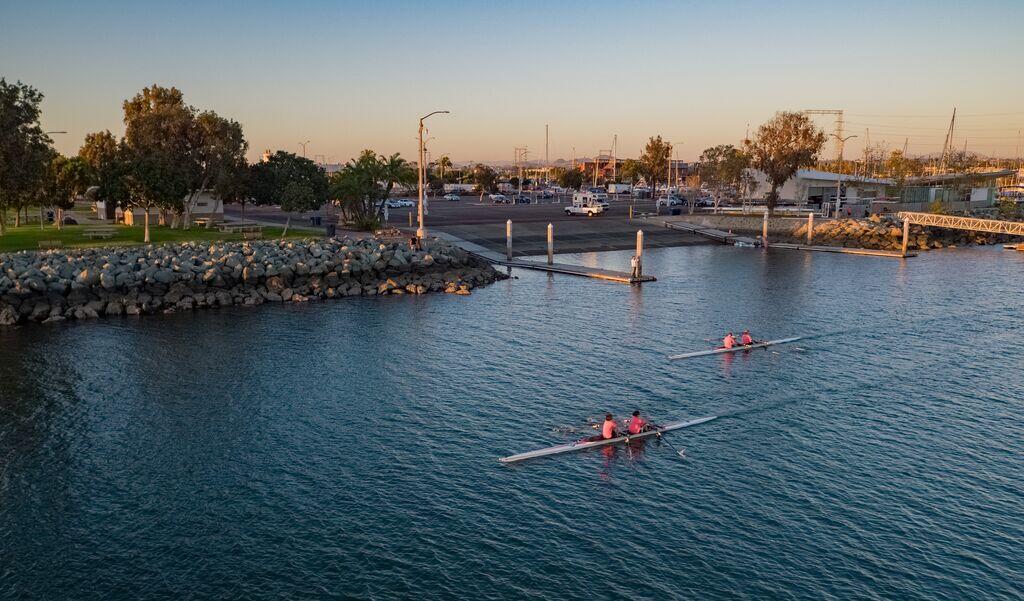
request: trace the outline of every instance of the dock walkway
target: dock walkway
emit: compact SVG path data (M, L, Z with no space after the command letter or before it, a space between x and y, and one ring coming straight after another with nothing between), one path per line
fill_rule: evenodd
M656 281L655 277L647 275L635 278L629 273L578 265L559 263L547 264L549 263L513 258L510 262L506 256L488 249L482 246L443 232L434 232L432 235L456 245L470 253L492 263L511 267L587 277L622 283L633 284Z
M665 217L654 217L646 219L652 222L657 223L667 228L687 232L725 244L731 244L741 246L756 246L760 244L753 238L738 235L712 228L700 226L686 221L681 218Z

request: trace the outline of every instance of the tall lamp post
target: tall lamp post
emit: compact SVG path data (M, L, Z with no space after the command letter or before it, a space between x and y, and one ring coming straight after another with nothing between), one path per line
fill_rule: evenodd
M424 145L423 135L424 129L424 121L431 116L437 114L450 114L449 110L438 110L430 113L424 116L419 119L418 135L419 145L418 178L418 228L416 234L417 238L421 239L425 237L426 233L426 229L424 223L424 182L425 178Z
M838 158L836 195L835 208L835 218L839 218L841 190L841 182L843 158L843 154L844 146L846 141L857 137L857 135L850 135L845 137L841 137L834 133L829 135L839 141L839 154Z

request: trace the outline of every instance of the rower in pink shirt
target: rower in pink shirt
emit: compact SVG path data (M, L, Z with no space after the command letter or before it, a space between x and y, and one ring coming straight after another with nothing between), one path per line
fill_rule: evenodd
M751 336L748 330L744 330L741 336L740 344L745 346L754 344L755 340Z
M628 430L629 434L634 435L642 432L648 427L648 422L641 417L639 411L634 411L629 422Z
M732 332L730 332L723 338L723 348L730 349L734 348L738 344Z

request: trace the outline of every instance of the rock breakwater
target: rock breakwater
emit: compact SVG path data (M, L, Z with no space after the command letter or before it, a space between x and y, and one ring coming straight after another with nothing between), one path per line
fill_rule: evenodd
M298 302L354 296L417 294L437 292L466 295L473 289L507 277L485 262L446 242L432 239L422 250L410 250L406 244L376 240L330 239L326 240L195 243L157 246L12 253L0 255L0 327L27 322L53 323L61 320L188 311L205 307L248 306L271 302Z
M813 234L814 244L894 251L901 250L903 233L902 222L896 219L875 215L867 219L842 219L826 221L815 224ZM915 225L910 225L907 247L911 250L925 250L959 246L993 244L1009 241L1012 237L1000 234L964 231ZM792 232L792 242L801 244L806 243L808 225L804 224Z

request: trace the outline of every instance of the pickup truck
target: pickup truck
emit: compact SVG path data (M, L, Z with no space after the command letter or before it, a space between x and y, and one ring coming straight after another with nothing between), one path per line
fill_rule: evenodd
M601 214L605 211L605 207L599 204L576 204L572 205L566 206L564 210L567 215L580 215L593 216Z

